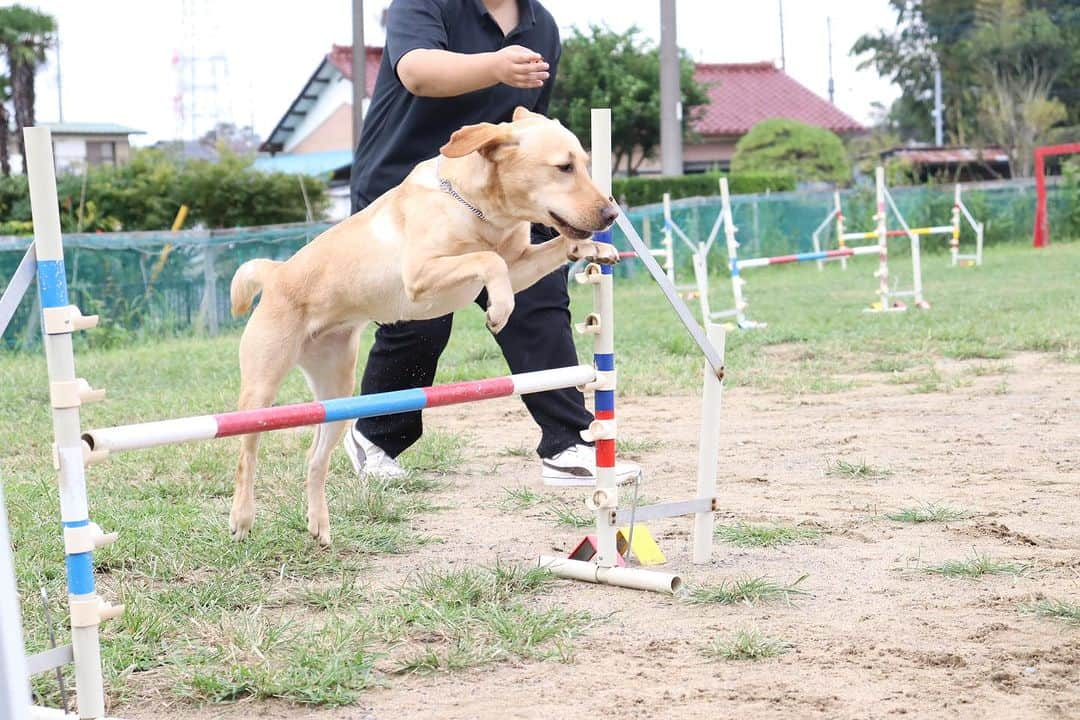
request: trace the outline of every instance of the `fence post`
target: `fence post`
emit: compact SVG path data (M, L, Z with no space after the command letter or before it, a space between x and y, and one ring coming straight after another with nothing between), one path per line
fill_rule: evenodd
M208 244L204 249L203 268L204 285L199 317L199 324L211 336L216 336L219 331L219 323L217 303L217 287L216 260L219 248Z

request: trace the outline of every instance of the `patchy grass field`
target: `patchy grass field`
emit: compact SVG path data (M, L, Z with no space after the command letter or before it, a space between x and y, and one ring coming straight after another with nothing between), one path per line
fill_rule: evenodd
M101 592L128 605L124 617L103 626L103 654L112 711L121 716L334 717L565 717L639 706L651 717L864 717L868 715L1062 717L1080 715L1080 540L1076 430L1080 418L1080 244L1035 251L989 247L984 268L949 269L944 254L924 258L929 311L868 317L859 310L873 299L872 262L747 272L752 316L770 327L729 336L716 552L710 566L689 565L686 521L657 522L652 531L689 588L679 599L571 584L528 568L536 554L569 551L591 521L579 492L541 487L532 449L537 433L516 399L430 412L426 438L403 457L413 472L404 482L358 484L342 452L334 455L329 491L334 545L320 550L305 533L302 477L309 430L268 435L261 448L255 531L238 545L226 533L236 441L190 445L119 455L88 470L91 517L121 540L96 554ZM643 503L688 497L693 491L701 361L655 289L640 274L617 286L621 451L644 465ZM0 455L30 649L47 645L39 589L45 588L65 642L66 598L43 357L0 354ZM83 408L86 427L219 411L235 407L237 336L78 352L78 373L109 392L109 401ZM461 312L438 381L486 377L507 372L477 309ZM283 387L281 403L309 399L298 373ZM34 686L53 704L57 699L54 679L42 675ZM588 309L588 294L574 290L575 316ZM714 305L724 305L720 279Z

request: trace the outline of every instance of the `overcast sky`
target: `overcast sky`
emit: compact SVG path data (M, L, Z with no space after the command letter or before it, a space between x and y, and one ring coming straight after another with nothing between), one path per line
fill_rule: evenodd
M178 54L191 54L188 30L194 27L201 54L219 53L225 60L217 66L228 73L218 81L216 112L240 125L251 125L265 139L332 44L351 44L350 0L309 0L305 2L221 0L21 0L24 4L52 14L59 21L61 78L64 120L119 123L147 132L135 140L139 145L177 136L179 125L175 106L179 79L172 60ZM861 34L895 24L887 0L786 0L783 4L786 71L821 97L827 97L828 65L827 16L832 18L833 62L836 105L860 121L870 121L872 102L890 103L899 91L870 70L859 71L849 49ZM678 43L701 62L780 61L779 0L678 0ZM651 38L659 40L659 3L655 0L544 0L566 34L571 27L600 22L620 31L635 23ZM37 76L37 116L42 122L59 119L56 54L50 51L49 62ZM366 0L367 44L381 45L383 38L378 19L386 0ZM185 22L184 6L195 9L193 22Z

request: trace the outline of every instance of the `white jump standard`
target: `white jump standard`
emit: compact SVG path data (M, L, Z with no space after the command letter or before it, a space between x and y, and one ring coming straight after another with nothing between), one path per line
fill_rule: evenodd
M71 333L96 326L98 317L85 317L68 300L50 133L41 127L24 130L37 255L36 267L41 301L55 439L54 464L58 473L67 569L73 654L50 653L49 664L34 663L39 671L74 662L78 716L86 720L104 717L105 707L98 630L99 622L122 613L123 606L112 606L96 595L92 563L92 551L117 539L116 533L106 534L88 518L85 466L107 460L111 453L380 415L574 386L594 393L596 419L581 436L596 443L597 485L585 502L596 514L597 555L589 562L541 555L537 562L557 576L672 594L683 584L679 575L625 566L617 545L617 527L646 519L694 515L692 562L707 563L711 557L713 512L717 509L716 468L723 369L723 329L710 325L707 338L624 215L616 219L706 358L705 384L697 495L694 499L621 509L614 473L616 444L613 275L610 267L590 263L576 279L593 286L595 308L577 329L594 337L594 366L578 366L370 395L111 427L81 432L79 410L82 404L103 399L105 394L75 375ZM610 196L610 110L593 110L593 169L595 181ZM611 231L597 235L596 241L611 242ZM10 613L0 616L6 638Z
M884 187L883 170L879 167L877 181L877 210L875 214L876 230L872 233L839 233L840 248L824 251L820 247L820 234L834 218L842 229L843 217L838 208L834 209L812 234L815 251L785 255L742 259L738 257L737 227L733 225L730 201L725 180L721 179L722 222L725 232L734 308L719 312L709 312L707 299L702 300L702 314L712 318L734 316L738 327L743 329L764 328L765 324L747 318L749 304L744 292L746 282L742 275L743 270L770 266L806 262L817 262L820 267L823 262L838 260L845 264L848 258L865 255L875 255L879 258L878 268L874 275L878 282L878 300L867 311L895 311L907 309L905 305L895 299L902 296L913 296L916 306L924 309L930 307L923 297L919 237L909 232L905 224L904 234L911 239L912 290L896 290L889 287L888 234L886 222L886 203L888 199ZM877 244L851 247L843 242L857 236L863 238L871 237L878 240Z
M952 267L959 264L982 265L984 229L983 224L975 220L970 211L963 202L961 185L957 183L954 189L954 199L951 215L950 224L910 228L900 213L884 181L883 168L876 168L876 183L878 188L879 204L883 195L903 229L885 231L887 237L948 235L951 263ZM834 218L836 225L837 249L844 249L848 240L866 240L877 239L879 234L878 229L866 232L846 232L839 193L834 194L834 207L828 216L812 235L815 251L821 251L820 234ZM961 217L975 234L975 249L973 253L965 254L960 253L960 243L962 226ZM846 261L842 261L842 265L846 270ZM820 261L817 265L822 268Z

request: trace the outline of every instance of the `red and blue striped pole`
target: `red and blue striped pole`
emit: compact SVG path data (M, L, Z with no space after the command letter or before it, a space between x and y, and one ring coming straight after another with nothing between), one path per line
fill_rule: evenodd
M607 512L618 505L618 493L615 472L616 448L614 328L613 269L612 265L604 265L594 288L595 313L599 318L599 332L594 335L594 363L597 373L597 381L594 393L594 412L595 420L585 435L594 442L596 455L597 491L593 501L598 499L596 532L598 545L594 562L601 567L612 567L617 565L619 558L616 537L616 528L607 521ZM591 114L591 153L593 182L605 196L611 197L611 109L592 109ZM612 232L608 230L593 235L596 242L613 243Z
M82 437L92 450L116 452L332 422L349 419L387 415L501 397L526 394L592 383L596 376L595 368L581 365L473 381L469 381L344 398L127 425L86 431Z

